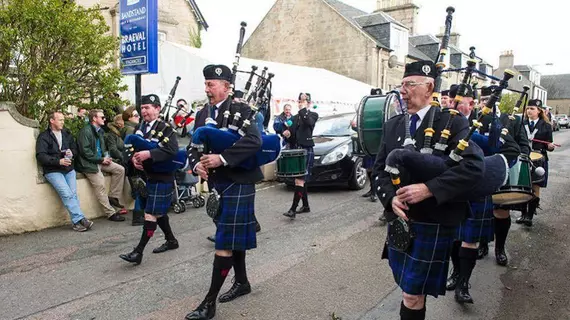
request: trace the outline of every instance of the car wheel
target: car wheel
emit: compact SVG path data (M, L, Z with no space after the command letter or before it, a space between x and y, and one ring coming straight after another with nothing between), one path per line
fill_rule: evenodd
M363 189L366 183L367 179L367 173L365 168L363 168L363 162L362 158L358 158L355 163L353 167L353 169L352 176L349 182L349 188L353 190L359 190Z

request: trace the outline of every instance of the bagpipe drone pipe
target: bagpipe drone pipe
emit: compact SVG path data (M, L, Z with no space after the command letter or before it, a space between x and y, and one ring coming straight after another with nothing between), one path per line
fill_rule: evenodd
M230 85L230 93L226 103L229 104L228 110L224 111L222 123L219 128L216 121L211 118L211 105L207 106L204 111L208 112L208 117L206 120L206 125L196 129L192 136L192 140L189 151L192 155L194 159L199 160L202 155L207 153L220 154L232 146L240 139L245 136L254 121L258 111L258 107L263 101L267 89L270 84L274 74L268 73L267 77L258 76L258 84L250 96L256 96L255 102L250 105L242 96L237 96L234 89L246 24L242 21L240 32L240 37L232 70L232 75ZM249 170L267 164L276 160L281 150L281 138L275 134L266 134L262 132L261 137L262 143L261 147L254 156L239 164L239 167ZM253 66L248 80L245 87L247 93L251 85L257 67ZM247 114L241 114L247 108ZM264 68L264 75L268 68Z

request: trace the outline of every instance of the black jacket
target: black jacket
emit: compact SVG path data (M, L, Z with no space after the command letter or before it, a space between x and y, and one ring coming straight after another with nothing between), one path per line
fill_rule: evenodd
M153 138L157 139L160 132L162 132L164 137L169 137L168 143L163 143L162 147L160 147L150 150L151 158L144 161L143 166L144 172L149 182L174 182L174 172L166 173L157 173L152 170L152 163L157 162L170 161L175 157L178 151L178 144L176 134L171 134L173 129L164 122L157 119L147 133L142 136L146 139ZM141 129L144 123L142 120L134 132Z
M533 139L541 140L549 142L553 142L553 134L552 125L539 118L535 125L536 132ZM529 144L533 150L531 151L536 151L542 153L547 161L548 161L547 149L547 145L542 143L534 142L530 141L530 135L529 137ZM529 124L529 119L525 117L524 122L524 129L528 128Z
M306 108L302 108L293 118L293 123L291 129L291 136L288 142L290 142L298 147L314 147L313 132L314 128L319 116L317 112L310 111Z
M38 162L42 167L44 174L53 172L68 173L74 169L73 163L71 166L61 166L59 163L60 159L64 157L64 153L61 150L71 149L74 158L78 156L77 146L75 140L69 131L65 127L62 131L62 148L60 149L56 138L51 129L49 128L38 135L36 143L36 158Z
M483 176L484 171L483 154L481 150L476 144L470 143L468 148L462 154L463 160L457 165L449 169L444 173L425 183L433 196L417 204L409 205L408 217L416 221L435 223L451 226L457 226L467 217L470 211L470 207L468 201L454 201L456 197L468 194L472 188ZM386 217L390 220L396 218L392 208L392 199L396 194L396 190L391 181L390 176L384 169L386 157L392 150L402 148L405 135L405 116L398 115L388 120L384 125L384 134L374 166L373 174L378 175L380 191L378 193L385 210ZM432 148L439 139L440 133L445 127L450 116L448 112L443 112L438 108L432 108L423 119L415 134L416 146L418 150L424 145L424 131L427 127L430 112L436 112L434 116L434 125L435 133L432 139ZM446 155L457 146L458 141L468 133L467 118L456 116L452 126ZM402 186L420 182L402 173Z
M510 119L508 114L501 114L500 118L501 124L509 130L509 135L514 138L515 141L519 146L521 153L528 155L530 154L530 146L526 131L523 126L522 121L520 117L515 115L515 119Z
M247 131L245 136L241 137L234 145L224 151L221 155L228 162L227 166L222 166L210 171L209 180L216 182L233 182L243 184L252 184L262 180L263 175L259 167L252 170L248 170L238 167L238 165L255 154L261 147L261 135L258 129L255 119L253 119ZM233 117L236 111L240 111L241 119L238 124L238 128L242 126L243 120L249 118L251 108L245 104L239 104L233 103L230 107L227 99L219 108L216 120L219 128L223 120L223 114L226 110L230 110L231 114L229 118L229 123L232 123ZM194 131L199 128L205 125L205 121L208 116L207 111L209 107L206 106L196 114L195 121ZM194 167L199 161L199 159L195 159L190 155L191 166Z
M513 123L507 122L508 118L508 114L505 120L502 116L498 119L501 125L501 129L506 127L509 131L509 134L504 137L504 142L503 142L499 152L505 156L509 162L516 161L518 157L521 153L521 148L513 136L513 133L515 129ZM487 115L483 117L481 122L482 124L481 133L488 133L490 125L493 119L493 115Z

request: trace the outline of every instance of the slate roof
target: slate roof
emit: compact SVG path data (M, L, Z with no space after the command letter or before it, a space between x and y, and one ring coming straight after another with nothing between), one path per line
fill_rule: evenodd
M402 24L398 21L393 18L389 15L383 12L374 12L376 13L367 14L355 17L354 18L359 25L364 28L365 27L382 24L391 23L397 24L397 25L407 29L407 27Z
M540 77L540 83L548 93L548 99L570 99L570 74L558 74L554 75L544 76Z
M411 42L409 42L408 49L408 56L418 60L433 60L419 49L413 46Z
M368 14L368 13L359 9L355 8L340 1L336 0L323 0L337 10L340 14L350 21L357 24L354 18L360 16Z
M187 0L187 1L191 7L194 14L199 24L207 31L207 30L209 26L199 8L195 0Z

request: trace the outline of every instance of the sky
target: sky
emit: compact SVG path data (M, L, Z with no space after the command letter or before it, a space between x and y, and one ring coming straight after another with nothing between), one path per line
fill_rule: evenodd
M460 34L459 47L467 53L470 46L475 46L477 55L492 64L495 68L498 67L499 55L506 50L513 50L515 64L531 65L544 74L570 73L570 61L567 57L570 52L570 43L563 32L568 29L562 23L569 18L570 2L561 0L524 1L516 0L480 0L476 1L458 0L413 0L420 7L418 19L418 34L438 34L444 25L447 6L454 6L456 10L453 16L453 30ZM274 4L276 0L196 0L210 27L203 35L203 49L214 52L234 54L239 35L240 21L248 22L246 33L246 40ZM365 12L373 12L376 8L377 0L340 0Z

